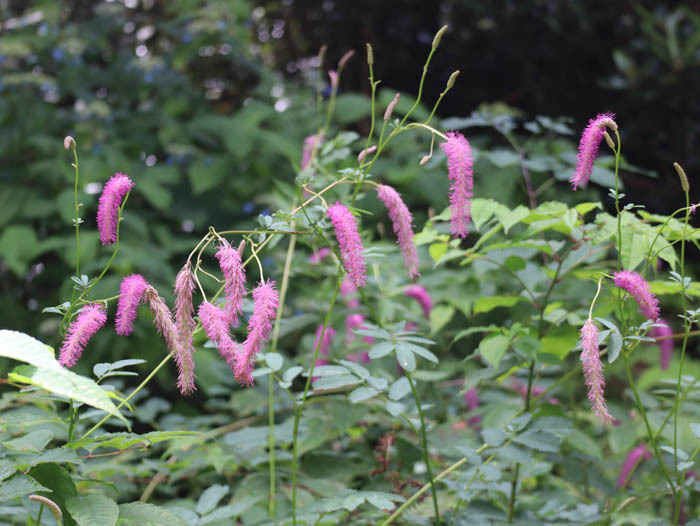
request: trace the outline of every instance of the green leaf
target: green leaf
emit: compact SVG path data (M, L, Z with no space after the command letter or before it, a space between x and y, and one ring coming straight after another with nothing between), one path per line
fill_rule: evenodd
M512 255L505 259L504 265L510 270L514 272L525 269L526 267L526 260L516 255Z
M533 458L528 452L521 449L511 444L500 448L497 451L498 456L503 459L509 462L523 464L527 464L533 462Z
M595 319L610 330L608 337L608 362L613 363L618 357L622 348L623 342L622 336L617 326L613 323L604 318L596 317Z
M540 340L529 336L524 336L519 338L513 343L513 347L519 352L523 354L530 359L535 359L538 352L540 352L542 348L542 344Z
M362 379L366 379L370 377L370 372L364 367L356 363L345 360L340 360L340 363L348 369L354 374Z
M44 486L52 490L50 497L62 510L66 510L66 501L72 497L77 496L77 489L70 473L58 464L49 463L39 465L29 470L29 475ZM70 515L64 514L64 526L74 526L76 523Z
M201 433L190 431L158 431L146 433L141 435L133 433L108 433L70 442L65 446L72 449L85 448L91 453L98 448L114 448L120 450L124 450L138 446L144 448L157 443L169 440L180 438L197 437Z
M395 344L390 341L383 341L373 346L369 351L369 357L372 359L376 359L384 356L390 353L394 350Z
M222 498L228 493L230 489L228 485L215 484L207 488L202 494L199 499L196 507L196 511L200 516L208 513L214 509Z
M395 381L391 386L389 390L389 399L397 401L404 397L410 390L410 384L407 378L404 376Z
M283 357L278 353L271 352L266 354L265 355L265 360L268 366L274 371L280 370L283 364Z
M476 198L472 199L471 217L476 229L478 230L490 219L494 216L495 208L500 204L492 199Z
M33 229L28 226L22 225L4 227L0 240L0 257L15 274L21 277L26 271L31 261L40 251L38 239Z
M3 445L8 449L20 452L29 452L40 453L53 438L53 432L41 429L39 430L31 431L22 437L4 442Z
M691 430L696 437L699 438L700 438L700 424L696 423L691 423L690 426Z
M247 495L241 498L237 498L235 503L219 507L207 515L201 517L196 526L203 526L225 520L229 520L237 517L249 509L260 500L260 498Z
M154 505L140 502L133 502L119 505L119 526L188 526L184 519L165 509Z
M546 452L558 452L562 438L542 430L529 430L512 438L513 442L519 443L533 449Z
M348 93L336 96L336 103L335 118L340 126L356 122L368 116L370 112L370 99L364 95Z
M485 152L485 157L498 168L502 168L514 165L519 163L520 159L519 155L511 150L503 149L496 149Z
M542 340L542 347L539 353L546 354L550 354L562 359L567 356L570 351L576 346L579 338L578 330L574 327L566 325L552 328Z
M133 365L138 365L146 362L146 360L140 359L126 359L111 363L100 363L96 364L93 368L93 375L100 377L109 376L109 373L120 369L125 367L129 367Z
M584 454L594 457L600 461L602 458L602 448L594 439L584 432L577 429L572 429L565 438L565 442Z
M346 367L342 366L332 365L322 365L314 368L313 371L313 376L318 377L335 376L342 375L346 375L350 372Z
M416 366L415 356L411 351L404 347L396 347L396 354L397 360L400 366L405 369L411 372L415 370Z
M451 320L455 313L455 308L447 305L437 305L430 312L430 331L431 335L437 333Z
M504 206L500 206L495 209L496 216L503 227L505 233L508 233L509 229L530 215L530 209L522 205L518 205L515 209L511 210Z
M497 447L501 445L505 440L505 436L503 432L500 428L486 428L481 430L481 435L485 444L487 444L491 447Z
M335 375L317 379L313 384L314 389L320 390L335 389L360 383L362 380L351 374L345 374L341 375Z
M396 402L390 401L386 401L385 406L386 410L394 417L403 412L404 408L403 404Z
M483 296L478 299L474 305L474 314L484 313L489 312L495 308L502 307L512 307L516 304L522 301L527 301L527 298L520 296L489 296L487 297Z
M500 361L510 345L510 339L507 337L501 334L489 337L482 340L479 346L479 350L483 358L495 368L497 368Z
M102 410L126 423L127 422L111 401L108 394L100 386L90 379L79 375L66 369L52 369L38 368L31 366L19 366L7 376L13 381L37 386L54 394L78 401Z
M28 335L20 332L8 330L0 330L0 356L24 362L41 368L60 370L62 368L55 358L51 347Z
M282 378L284 382L290 382L300 374L304 369L300 366L293 366L286 370L283 374Z
M34 479L24 474L19 474L0 484L0 502L10 500L32 494L42 492L50 492L50 489L42 485Z
M438 242L430 244L429 249L429 254L433 260L437 262L445 253L449 247L448 243L444 242Z
M376 388L363 386L355 389L349 393L348 398L351 403L358 403L369 399L373 397L380 392Z
M75 496L66 500L66 508L79 526L115 526L119 515L119 509L116 503L112 499L100 494L93 494L84 496Z

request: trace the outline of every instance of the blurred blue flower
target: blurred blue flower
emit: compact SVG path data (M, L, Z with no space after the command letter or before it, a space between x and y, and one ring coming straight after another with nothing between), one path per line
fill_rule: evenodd
M271 213L270 210L265 208L266 209L261 210L260 213L260 214L264 216L268 216L272 214Z
M60 47L55 47L51 52L51 54L54 60L59 62L63 60L65 53L64 49Z
M191 34L187 33L185 33L182 38L182 40L184 43L188 43L192 42L193 38L193 37Z
M148 72L144 74L144 82L147 83L152 83L153 79L153 74L150 72Z
M245 213L248 214L252 213L254 209L254 204L251 202L247 202L245 203L244 203L242 208Z

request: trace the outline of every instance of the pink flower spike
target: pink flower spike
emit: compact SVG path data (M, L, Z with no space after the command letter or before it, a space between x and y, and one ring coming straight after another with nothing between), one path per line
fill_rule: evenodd
M419 285L409 285L405 290L405 294L410 297L416 300L420 305L423 311L423 313L426 319L430 319L430 313L433 307L433 303L431 298L427 291L423 286Z
M358 163L362 164L364 161L367 155L371 155L372 153L376 152L377 148L377 146L375 145L368 148L364 149L359 153L357 158L358 162Z
M125 174L120 173L116 173L106 184L99 200L97 216L97 221L101 243L104 245L116 242L117 236L117 229L119 209L124 198L134 185L133 181Z
M268 282L262 282L253 290L254 310L248 326L248 335L237 357L235 374L237 381L243 385L251 386L254 381L252 375L254 364L255 355L261 350L264 343L269 337L279 304L279 297L275 286L275 282L268 279Z
M319 352L323 355L328 356L332 345L332 342L336 332L332 327L327 327L324 333L323 330L323 324L319 324L317 328L313 350L319 345L319 341L321 337L321 333L323 332L323 339L321 342Z
M194 346L192 336L197 324L193 317L193 310L192 295L195 285L189 261L182 268L175 279L175 320L178 342L178 352L175 356L176 365L178 370L178 380L177 384L181 394L188 395L196 390L193 358Z
M638 465L640 463L651 456L651 452L647 450L646 445L640 445L631 450L628 454L622 465L620 473L616 485L619 490L626 486L629 478Z
M309 258L309 263L317 264L321 262L326 258L332 254L331 248L326 247L322 247L317 251L311 254Z
M570 181L575 191L580 187L585 187L593 171L593 164L598 152L599 146L604 136L606 126L615 132L618 127L614 120L614 114L610 113L598 114L594 119L590 120L581 137L578 150L576 170Z
M92 303L84 306L76 318L71 324L64 340L60 351L59 362L62 366L70 368L76 364L82 353L84 348L92 337L105 323L107 319L105 306L102 304L96 304Z
M586 385L588 386L588 398L592 405L593 412L600 421L605 424L612 424L612 417L609 413L606 404L604 396L604 388L605 384L602 372L602 363L599 356L598 335L598 330L592 320L588 319L583 326L581 330L582 346L581 358Z
M353 329L358 328L363 329L362 324L364 323L365 319L364 315L357 313L353 314L349 314L346 318L346 341L349 343L354 340L355 336ZM363 341L370 344L374 343L374 339L370 336L366 335L363 337Z
M416 248L413 240L414 234L412 228L412 217L410 212L402 200L400 195L391 187L386 185L379 185L378 190L378 196L387 208L391 219L394 231L398 239L398 242L404 257L404 263L408 271L409 277L413 279L421 275L418 269L419 264L419 260Z
M301 166L300 164L301 170L306 169L310 163L315 153L320 145L323 141L323 133L319 131L319 133L307 136L304 140L304 143L302 153Z
M330 81L331 88L336 89L337 89L338 85L338 75L337 71L332 70L328 70L328 74Z
M219 260L220 267L225 281L225 294L227 301L225 311L228 316L229 322L234 325L238 325L238 317L242 311L242 304L245 293L245 284L246 278L244 269L239 251L224 240L219 247L215 257Z
M123 279L120 286L120 293L115 321L115 326L117 334L124 336L130 335L133 330L133 324L137 316L138 307L144 293L148 285L147 281L140 274L133 274Z
M457 132L447 132L447 142L439 144L447 157L449 178L452 182L450 193L451 222L452 236L465 238L468 234L468 229L470 220L471 200L473 196L473 161L471 148L469 143L463 135Z
M660 353L660 368L665 370L669 367L674 347L672 338L667 338L658 341ZM655 338L668 337L672 336L673 333L671 328L665 320L657 320L656 325L651 328L651 337Z
M639 306L639 311L648 319L653 321L659 318L660 313L657 299L651 292L649 284L638 273L630 271L624 270L613 274L615 286L622 288L635 298Z
M216 344L221 355L234 373L237 365L236 357L239 352L239 348L235 341L232 340L229 334L229 323L226 313L221 309L206 301L201 303L198 309L198 314L205 332L210 340Z
M158 331L163 337L170 352L176 357L180 354L178 334L171 312L163 299L158 293L156 289L148 285L144 293L144 299L149 305L151 312L154 317L154 322Z
M357 308L360 304L359 299L355 298L348 298L349 295L354 293L357 289L353 283L349 276L346 275L341 285L340 290L341 295L345 298L348 308Z
M340 247L342 262L345 269L353 284L356 288L360 288L366 284L366 268L363 253L363 247L355 219L349 210L341 202L337 202L328 208L328 214L334 227L336 236Z

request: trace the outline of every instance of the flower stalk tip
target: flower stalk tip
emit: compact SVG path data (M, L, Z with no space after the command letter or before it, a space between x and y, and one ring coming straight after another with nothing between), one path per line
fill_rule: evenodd
M65 150L75 150L77 146L76 143L75 139L71 136L66 136L63 143L64 145Z
M653 321L658 319L660 314L658 300L651 291L649 283L639 274L631 271L623 270L613 274L615 286L622 288L635 298L638 304L640 312L648 319Z

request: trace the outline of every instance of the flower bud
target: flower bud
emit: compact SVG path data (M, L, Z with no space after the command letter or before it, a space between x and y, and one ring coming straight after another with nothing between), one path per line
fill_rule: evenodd
M608 133L606 132L608 131L604 131L604 137L606 142L611 149L611 150L615 151L615 145L612 139Z
M29 499L40 503L46 506L52 514L58 524L61 524L63 519L62 512L58 505L53 501L44 496L33 494L34 495L29 495Z
M384 114L384 121L389 121L394 110L400 98L400 94L396 93L393 99L387 107Z
M452 73L447 82L445 92L449 91L454 85L456 79L460 73L460 72L461 71L457 70Z
M432 44L432 48L433 50L437 48L439 44L442 37L446 31L448 27L449 26L445 25L436 33Z
M373 55L373 51L371 46L370 43L366 43L367 53L367 62L369 66L373 65L374 61Z
M344 54L339 61L337 69L342 70L349 59L354 55L355 51L351 49Z
M683 168L676 162L674 162L673 165L680 179L682 188L685 193L689 193L689 184L687 176Z
M66 136L64 139L63 144L64 142L64 148L67 150L73 149L74 151L76 148L76 143L75 139L71 136Z
M367 155L373 153L377 150L377 146L375 145L361 151L358 155L357 159L359 163L362 163Z
M431 157L430 155L426 155L424 156L423 156L419 163L420 167L421 166L425 165L430 159Z

